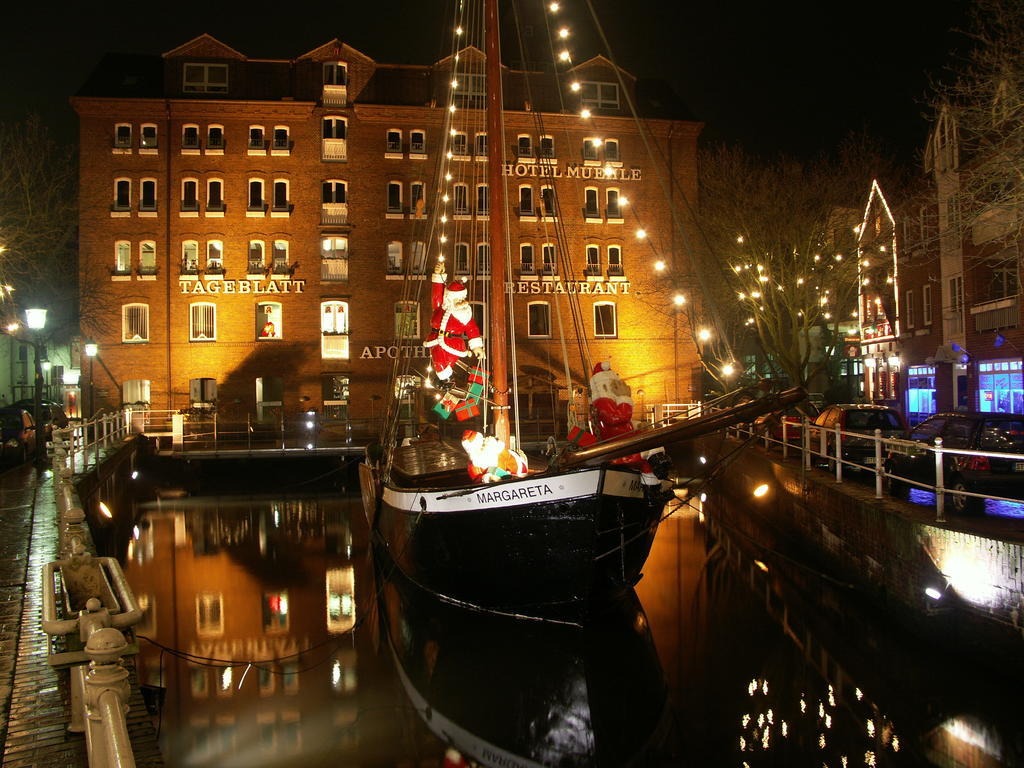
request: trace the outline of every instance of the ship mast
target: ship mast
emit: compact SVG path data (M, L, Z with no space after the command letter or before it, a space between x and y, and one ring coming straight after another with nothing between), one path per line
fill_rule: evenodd
M509 446L509 396L507 360L506 296L504 291L506 274L506 199L502 171L504 140L502 110L501 64L497 0L485 0L487 125L488 145L488 184L492 214L490 224L491 276L490 308L491 380L494 390L493 422L496 437Z

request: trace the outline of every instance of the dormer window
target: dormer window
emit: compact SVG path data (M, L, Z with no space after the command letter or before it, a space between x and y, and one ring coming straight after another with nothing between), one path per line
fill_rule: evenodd
M347 65L341 62L325 62L323 66L323 85L347 85Z
M183 82L183 91L187 93L228 93L228 64L200 63L188 63L184 65Z
M581 104L586 107L601 109L619 109L619 89L617 83L603 82L583 82L581 90Z

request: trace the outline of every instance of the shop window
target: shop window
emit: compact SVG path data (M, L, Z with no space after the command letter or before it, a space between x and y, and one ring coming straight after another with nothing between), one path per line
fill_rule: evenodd
M979 411L999 413L1024 413L1024 375L1021 358L993 361L981 361L978 365L978 383Z
M282 306L279 302L261 302L256 305L256 338L262 340L281 339L283 335Z

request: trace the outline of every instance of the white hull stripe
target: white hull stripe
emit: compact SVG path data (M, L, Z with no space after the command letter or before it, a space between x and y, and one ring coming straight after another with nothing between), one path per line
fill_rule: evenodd
M510 752L479 737L457 724L432 707L411 683L392 647L392 652L402 685L413 707L424 721L429 729L444 741L453 743L462 754L485 764L513 768L545 768L541 764Z
M512 480L475 486L468 492L458 489L448 489L423 492L401 490L385 486L383 494L384 503L396 509L418 514L421 509L421 497L425 500L427 512L452 512L534 505L540 503L556 502L588 496L595 496L600 492L608 496L642 498L644 494L639 473L631 472L596 469L562 475ZM601 491L601 474L604 473L604 487Z

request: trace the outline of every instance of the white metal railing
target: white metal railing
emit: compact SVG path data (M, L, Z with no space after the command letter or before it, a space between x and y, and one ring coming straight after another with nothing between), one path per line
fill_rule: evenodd
M347 139L335 138L324 138L322 141L322 159L326 161L343 161L347 159Z
M139 622L143 614L116 558L94 557L82 543L88 538L84 528L85 514L74 490L72 469L57 465L58 457L63 461L64 443L62 439L55 450L54 484L59 526L58 545L61 559L47 563L42 570L42 630L55 639L77 635L84 647L77 651L65 641L50 643L48 662L55 667L70 667L70 732L85 732L89 768L134 768L135 764L127 723L130 693L129 674L122 661L124 656L138 651L122 631Z
M732 429L738 437L757 437L766 449L773 445L780 446L785 459L793 450L800 454L803 466L809 469L818 461L826 464L838 483L843 482L844 468L874 473L876 498L882 498L886 479L935 493L936 521L945 521L945 505L947 496L1003 501L1024 504L1022 499L968 491L962 488L947 488L944 455L1001 459L1024 463L1024 454L1018 454L945 448L941 438L936 438L933 445L913 440L883 437L880 429L875 429L873 434L845 431L838 427L828 428L812 425L805 416L801 422L783 422L782 441L770 435L766 427L763 432L749 424L738 426ZM886 469L886 461L892 454L919 455L934 453L935 483L931 484L893 473ZM866 451L866 461L862 463L843 457L843 448L852 444L870 443L873 450Z
M120 440L130 433L134 414L145 413L129 408L98 416L91 420L69 424L66 428L54 429L51 437L55 472L67 465L74 474L79 461L87 462L89 454L95 458L100 448L110 446L116 440Z
M321 225L342 225L347 223L348 217L348 207L347 203L321 203Z

